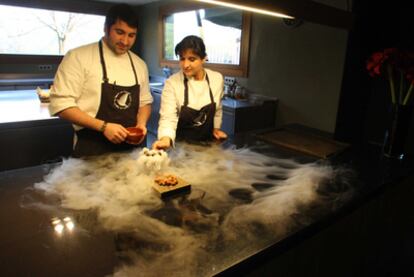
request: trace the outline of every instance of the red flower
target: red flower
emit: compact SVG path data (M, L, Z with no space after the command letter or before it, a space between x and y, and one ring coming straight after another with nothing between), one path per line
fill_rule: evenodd
M407 104L414 86L414 52L402 51L396 48L387 48L382 51L373 53L367 60L366 69L371 77L383 77L389 80L391 93L392 103L397 103L396 96L398 96L398 103L405 105ZM403 89L404 91L408 84L408 91L404 94ZM395 86L394 80L399 80L397 86ZM396 94L396 87L399 89Z
M384 54L381 52L375 52L377 53L373 53L371 57L368 59L367 63L367 67L366 67L371 77L380 76L381 76L381 67L384 61Z

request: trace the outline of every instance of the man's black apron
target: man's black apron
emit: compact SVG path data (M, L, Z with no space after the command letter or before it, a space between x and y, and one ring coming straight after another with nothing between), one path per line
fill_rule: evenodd
M128 54L135 78L136 84L128 87L108 83L108 80L102 46L102 41L99 42L99 51L103 74L103 82L101 86L101 99L96 117L98 119L112 123L118 123L125 127L136 126L137 114L139 109L140 91L140 86L138 82L136 71L129 52ZM141 145L133 145L125 143L115 144L111 142L100 132L87 128L76 132L77 138L77 142L72 156L75 157L98 155L110 152L121 151L125 151Z
M193 108L188 107L188 100L189 96L188 89L188 79L184 76L184 103L181 108L177 127L177 138L191 142L196 142L212 140L213 136L214 120L216 109L216 104L215 104L208 76L206 73L206 80L208 84L211 103L206 105L199 110L191 109Z

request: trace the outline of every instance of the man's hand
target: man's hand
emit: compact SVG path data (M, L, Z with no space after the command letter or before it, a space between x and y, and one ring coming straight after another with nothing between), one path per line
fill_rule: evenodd
M213 129L213 137L218 140L222 140L227 139L228 135L227 137L227 134L219 129L215 129L217 128Z
M144 140L147 133L147 128L143 125L138 124L134 127L130 127L126 128L128 132L128 135L126 139L125 140L128 144L137 145L141 144L143 140ZM138 129L139 131L140 132L135 132L131 130L132 129Z
M147 129L145 125L146 124L138 124L135 126L141 129L142 129L144 136L147 134Z
M165 150L171 147L172 146L172 142L171 138L167 137L162 137L162 138L154 142L152 146L152 149L156 150L160 150L161 149Z
M115 144L118 144L124 142L128 134L128 132L122 125L114 123L107 123L107 125L103 133L106 138L110 141Z

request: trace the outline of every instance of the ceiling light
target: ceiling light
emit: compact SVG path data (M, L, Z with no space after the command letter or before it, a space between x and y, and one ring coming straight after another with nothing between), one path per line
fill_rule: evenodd
M196 1L212 4L214 4L231 8L240 9L248 11L267 15L284 18L293 19L294 17L281 13L275 11L271 11L251 6L244 5L230 2L226 1L208 0L198 0Z
M296 18L310 22L329 26L338 28L349 29L352 27L353 17L352 13L347 10L341 9L321 3L309 0L275 0L269 1L239 0L193 0L195 1L207 3L211 5L218 5L258 13L290 19Z

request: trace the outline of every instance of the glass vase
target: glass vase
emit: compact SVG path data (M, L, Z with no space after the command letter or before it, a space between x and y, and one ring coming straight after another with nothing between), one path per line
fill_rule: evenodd
M400 160L404 158L404 153L405 145L410 125L413 109L413 105L392 104L388 116L387 125L384 142L383 149L383 154L385 157L392 158Z

